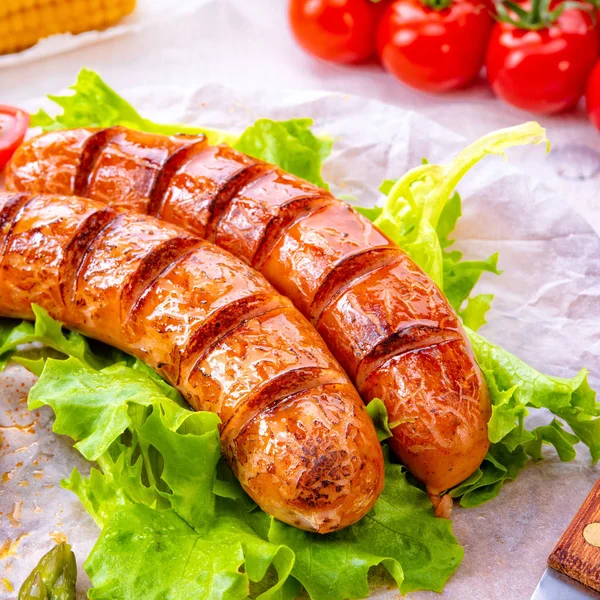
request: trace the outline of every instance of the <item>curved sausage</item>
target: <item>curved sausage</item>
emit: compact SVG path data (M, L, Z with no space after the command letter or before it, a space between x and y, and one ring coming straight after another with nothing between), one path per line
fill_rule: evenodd
M145 212L178 225L221 246L262 272L278 291L286 295L315 326L356 385L365 402L377 397L384 401L394 427L392 447L414 475L426 483L428 490L435 495L466 479L479 465L488 451L487 425L491 412L488 390L459 319L439 289L402 250L347 204L332 197L327 191L225 146L212 146L202 137L150 135L117 127L100 130L81 129L48 133L31 140L17 150L8 169L7 184L11 189L83 195L107 203Z
M313 328L286 298L277 293L261 275L225 251L178 228L144 215L129 212L77 197L0 193L0 315L32 319L31 303L38 303L63 324L139 357L179 389L194 409L217 412L221 420L222 451L246 491L263 509L279 519L303 529L324 533L343 528L364 516L376 501L384 483L383 454L373 425L357 392Z

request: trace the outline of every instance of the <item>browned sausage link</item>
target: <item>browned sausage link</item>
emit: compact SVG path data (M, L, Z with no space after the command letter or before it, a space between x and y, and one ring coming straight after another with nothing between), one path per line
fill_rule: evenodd
M224 146L212 147L203 139L169 138L115 128L105 131L52 132L23 145L14 156L7 175L10 189L41 191L45 179L50 190L71 179L63 173L65 160L48 161L46 148L55 148L59 155L69 156L69 174L79 164L79 177L89 182L86 195L107 202L126 202L217 243L256 268L314 324L367 401L379 396L385 403L395 427L393 445L407 466L436 494L460 482L477 468L489 448L486 430L491 408L486 386L456 314L431 280L388 238L352 208L311 184ZM444 363L430 365L434 358Z
M195 409L212 411L220 415L223 452L245 489L262 508L279 519L302 528L323 533L343 528L367 514L383 488L383 458L376 432L356 391L315 330L298 311L257 272L223 250L176 227L144 215L105 207L101 202L72 197L0 193L0 315L32 318L31 303L36 302L67 326L118 347L144 360L180 390Z

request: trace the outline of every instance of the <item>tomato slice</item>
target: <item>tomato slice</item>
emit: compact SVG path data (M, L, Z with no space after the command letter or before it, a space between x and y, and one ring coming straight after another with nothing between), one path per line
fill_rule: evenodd
M14 152L23 140L29 126L30 120L29 114L22 110L10 106L0 105L0 169L2 169L12 156Z

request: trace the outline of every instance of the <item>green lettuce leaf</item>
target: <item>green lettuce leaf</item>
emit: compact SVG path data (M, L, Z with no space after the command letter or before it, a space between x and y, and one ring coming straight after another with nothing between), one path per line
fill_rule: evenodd
M542 445L552 445L561 461L572 461L576 455L576 445L581 442L587 446L594 465L600 458L600 405L596 400L596 393L590 388L585 369L571 379L558 378L542 374L507 351L493 344L475 332L467 330L477 358L488 384L492 405L492 416L488 426L488 433L492 446L482 468L488 479L461 484L459 494L456 487L452 492L455 497L462 495L461 506L473 506L476 498L485 501L496 496L505 481L514 479L529 459L542 460ZM547 409L556 417L548 424L529 431L525 425L525 417L534 409ZM572 433L564 429L565 424L571 429Z
M491 304L494 298L494 294L479 294L475 296L467 298L466 305L459 313L465 326L474 331L478 330L487 323L486 316L491 308Z
M64 96L47 95L63 112L53 117L41 109L31 117L31 127L40 127L45 131L85 127L110 127L119 125L141 131L166 135L185 134L205 134L211 143L231 143L237 139L236 135L183 124L158 124L142 117L133 106L106 84L98 74L88 69L82 69L78 75L77 80L70 88L75 93Z
M89 598L141 597L148 598L247 598L251 583L262 582L271 567L278 575L278 579L257 597L262 600L295 598L299 591L299 585L290 574L294 563L294 554L287 546L274 544L262 538L251 522L258 520L247 513L242 504L226 500L220 501L211 527L200 532L194 529L172 509L158 510L136 503L121 503L119 499L109 498L103 502L113 507L111 512L103 516L100 522L102 533L84 566L94 584ZM102 494L102 481L98 477L94 486L88 486L84 493L98 496L97 487Z
M75 446L86 459L97 462L103 471L130 497L149 506L172 506L191 526L201 530L209 524L214 511L213 488L217 463L220 458L220 447L218 431L219 418L212 413L190 411L182 402L177 391L140 370L118 363L99 370L89 367L75 357L64 360L48 359L39 379L30 391L28 405L31 410L48 404L56 415L53 431L76 440ZM202 457L202 461L184 461L190 455Z
M461 252L449 248L455 243L450 237L456 226L458 220L462 214L462 203L460 195L455 192L446 203L442 210L436 227L436 231L442 251L442 285L444 293L453 307L461 317L466 326L476 331L486 323L486 316L491 307L494 295L488 294L470 295L484 271L500 276L501 272L497 268L498 253L494 253L486 259L479 261L464 260Z
M235 149L270 163L276 164L286 171L318 185L323 188L329 189L321 175L322 165L331 152L333 141L327 137L319 138L314 135L310 128L313 124L312 119L305 118L286 121L274 121L267 119L260 119L253 125L247 128L233 145Z
M63 359L43 356L41 375L29 394L29 407L51 406L55 414L54 432L71 437L84 457L97 464L85 478L76 469L62 485L75 493L103 531L85 566L94 586L89 598L141 597L148 598L221 598L228 600L257 597L263 600L292 600L303 587L313 599L339 600L369 596L369 569L382 564L404 592L416 589L440 590L461 562L464 552L453 535L450 521L435 518L427 495L408 481L403 467L387 462L385 490L369 515L355 525L340 532L323 536L301 531L279 522L258 509L245 493L220 455L218 419L213 413L193 412L184 404L178 392L141 362L119 352L93 346L83 337L73 344L64 342L75 338L36 306L37 320L27 341L44 341L68 356ZM382 409L374 402L370 410ZM15 322L13 331L23 327Z
M4 352L0 353L0 372L4 370L10 359L12 354L11 349L14 347L12 343L7 344L8 337L12 335L16 326L14 321L12 319L2 318L0 321L0 348L7 348Z
M216 525L212 528L211 535L201 535L193 529L172 510L159 511L137 504L119 511L109 518L92 553L84 565L95 587L89 591L89 598L100 600L111 600L115 598L137 597L151 600L189 598L242 598L248 595L248 580L240 570L245 561L243 547L237 536L232 537L229 531Z
M35 323L26 321L18 322L14 320L6 319L0 320L0 370L15 352L19 346L36 342L41 343L45 346L63 354L75 357L97 368L108 364L104 358L91 352L88 341L81 335L76 332L64 331L61 325L49 317L47 313L35 304L33 310L36 318Z
M492 416L488 426L488 435L492 445L481 467L465 481L449 491L465 507L476 506L497 496L505 482L514 479L530 459L542 460L542 445L552 446L562 461L572 460L576 455L576 446L580 441L588 447L594 464L600 459L600 408L588 383L585 369L571 379L561 379L540 373L507 351L493 344L475 332L484 324L493 299L491 294L471 295L483 272L500 275L497 265L498 255L494 254L483 260L464 260L461 253L450 248L454 242L451 236L462 213L460 196L455 192L456 185L472 166L488 154L502 154L505 149L515 145L527 143L538 144L546 142L544 130L534 122L496 132L479 140L464 150L448 165L422 164L397 181L385 180L380 189L387 197L383 206L361 211L401 246L438 284L463 321L489 388L492 406ZM525 424L526 416L536 409L546 409L555 416L549 424L528 431Z
M251 156L277 165L289 172L322 187L328 187L321 175L322 164L331 152L332 140L326 136L316 137L310 129L313 123L311 119L301 118L284 121L261 119L239 134L183 124L161 124L142 117L133 106L103 81L96 72L82 68L75 83L69 88L74 93L62 96L54 95L48 96L63 112L54 116L41 109L31 117L31 127L40 127L45 131L84 127L109 127L119 125L141 131L166 135L185 134L204 134L211 144L225 143Z

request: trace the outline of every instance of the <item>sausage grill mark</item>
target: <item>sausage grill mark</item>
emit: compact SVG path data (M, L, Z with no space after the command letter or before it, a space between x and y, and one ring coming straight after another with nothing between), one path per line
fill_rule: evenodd
M273 411L280 403L290 401L296 395L313 389L336 385L343 385L344 379L340 372L336 373L330 370L312 367L293 369L264 384L259 390L222 425L223 439L236 438L257 415L263 411Z
M177 262L183 259L201 244L197 239L185 234L166 241L148 254L143 260L133 277L131 277L121 292L121 315L122 321L127 327L127 322L135 317L139 304L143 302L143 298L162 275L175 266Z
M20 193L9 196L0 213L0 235L2 235L2 239L0 239L0 258L3 258L8 241L12 230L17 219L17 216L31 199L31 198L28 194Z
M93 213L83 222L67 246L61 267L62 275L59 282L61 296L65 307L74 307L75 301L75 290L81 269L92 245L105 229L113 223L119 214L115 209L109 207Z
M98 130L94 133L83 143L80 160L76 170L73 191L74 195L86 197L89 189L90 177L100 152L105 148L111 138L119 132L121 128L117 127L113 127Z
M306 195L295 198L279 206L278 214L272 218L264 228L264 231L255 254L252 260L252 266L260 271L265 261L277 244L286 233L290 229L301 220L320 210L332 202L332 197L321 193L313 195Z
M340 260L336 267L329 272L321 284L309 309L309 314L312 322L317 328L322 314L341 294L360 279L378 269L399 260L396 247L383 247L361 249L355 254L351 254Z
M72 282L72 288L71 293L75 303L78 289L86 286L87 272L90 258L94 253L107 235L111 232L119 229L123 223L125 217L122 212L108 210L106 217L106 222L102 223L105 218L101 217L98 222L86 220L78 233L81 237L81 253L75 257L77 264L75 272L75 276ZM61 277L62 282L66 280L66 277ZM104 225L99 227L96 225Z
M261 316L277 311L281 311L286 305L278 298L266 293L257 293L240 298L217 310L209 316L199 329L195 331L182 354L182 363L186 364L193 359L193 363L189 369L191 374L213 348L228 335L234 332L246 322Z
M190 142L175 150L167 159L159 170L156 179L155 184L150 195L146 213L150 215L161 219L164 210L164 203L166 194L170 186L173 176L180 170L182 166L190 161L195 156L201 153L206 148L206 136L201 135L199 136L191 136Z
M206 229L206 239L214 243L220 222L231 201L249 184L255 182L273 170L273 166L263 163L258 163L244 168L240 171L232 175L222 183L220 188L215 195L214 199L210 208L210 215Z
M357 387L362 387L366 380L386 362L391 358L411 352L415 352L429 348L434 348L439 345L454 341L458 341L462 338L458 331L446 330L434 326L423 324L413 324L387 338L375 347L368 356L363 359L359 365L356 375Z

